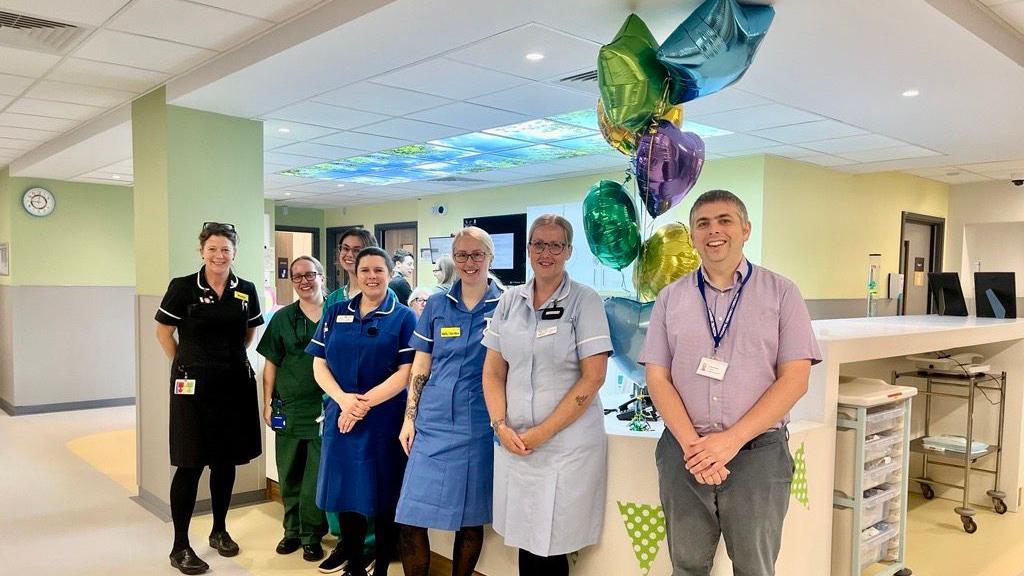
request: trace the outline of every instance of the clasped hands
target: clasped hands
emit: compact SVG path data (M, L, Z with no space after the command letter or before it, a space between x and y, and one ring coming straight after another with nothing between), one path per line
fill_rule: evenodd
M698 438L694 441L684 443L683 448L684 457L686 461L686 468L700 484L718 485L722 484L731 472L725 467L737 454L743 443L728 431L709 434Z
M496 427L495 432L499 440L504 448L513 454L520 456L528 456L537 448L549 439L551 435L540 426L534 426L521 433L516 432L514 429L504 423L502 423Z
M371 408L369 401L363 394L344 393L338 402L341 409L341 413L338 419L338 427L340 432L344 434L350 432L356 424L364 418Z

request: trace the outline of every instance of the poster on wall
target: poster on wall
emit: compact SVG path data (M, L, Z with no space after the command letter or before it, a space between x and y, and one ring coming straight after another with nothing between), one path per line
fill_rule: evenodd
M9 276L9 243L0 243L0 275L5 276Z

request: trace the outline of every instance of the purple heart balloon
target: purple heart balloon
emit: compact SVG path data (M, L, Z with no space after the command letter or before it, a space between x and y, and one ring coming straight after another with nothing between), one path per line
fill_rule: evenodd
M700 174L705 159L705 148L702 139L695 133L681 131L669 121L659 120L655 130L643 132L638 140L634 167L640 195L649 214L653 217L657 217L679 203L694 186Z

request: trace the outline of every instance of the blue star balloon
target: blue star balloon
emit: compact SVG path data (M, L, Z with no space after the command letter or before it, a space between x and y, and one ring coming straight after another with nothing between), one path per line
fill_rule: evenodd
M661 46L657 53L657 58L669 72L671 80L670 102L677 104L715 93L739 80L750 66L759 45L765 36L774 18L774 9L770 6L740 4L737 0L706 0L684 21L675 30Z
M636 362L643 347L651 312L655 302L641 303L631 299L618 297L605 299L604 306L609 325L614 354L613 358L627 377L638 383L645 383L645 368Z

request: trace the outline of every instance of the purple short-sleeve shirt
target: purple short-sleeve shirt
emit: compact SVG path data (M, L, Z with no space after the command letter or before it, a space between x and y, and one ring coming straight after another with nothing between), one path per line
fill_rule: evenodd
M716 355L707 317L707 309L698 288L697 273L705 273L702 268L665 287L658 295L651 315L645 343L639 359L639 363L660 365L670 369L673 383L698 434L720 431L730 428L747 413L776 380L778 365L792 360L809 359L813 365L821 361L821 354L812 329L806 305L796 285L790 280L759 266L753 266L736 307L731 323L717 351L717 358L729 362L726 376L720 381L696 374L700 358ZM747 262L744 258L735 273L733 286L721 291L706 282L707 302L720 326L727 313L735 292L748 272ZM788 421L788 414L777 426L784 426Z

